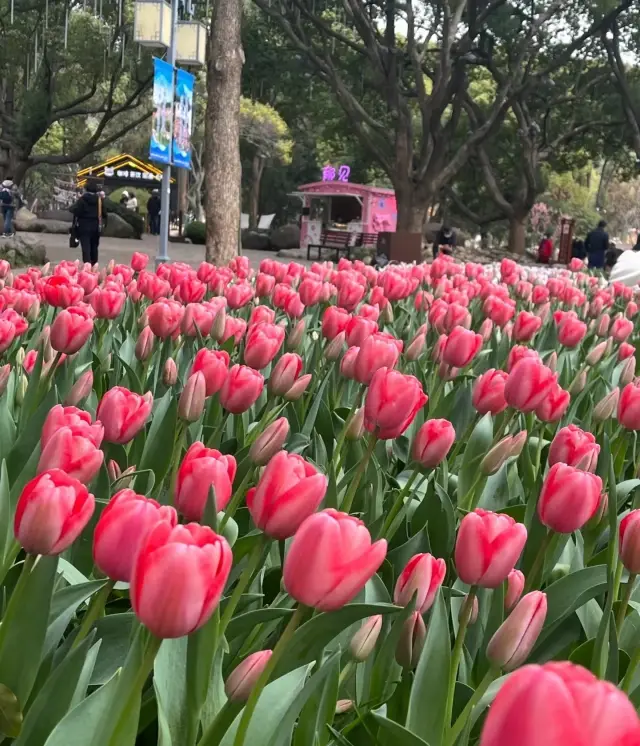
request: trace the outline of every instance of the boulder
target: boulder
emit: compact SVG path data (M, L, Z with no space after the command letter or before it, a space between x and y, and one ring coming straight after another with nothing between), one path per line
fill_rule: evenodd
M292 249L300 247L300 229L297 225L289 224L276 229L272 233L270 237L270 242L275 250Z
M23 267L40 265L44 265L48 260L46 254L46 249L44 244L36 238L17 236L7 239L0 239L0 259L5 259L10 262L13 267Z
M49 210L38 213L38 219L43 220L53 220L68 223L70 224L73 220L73 216L71 212L67 210Z
M103 236L108 237L126 239L131 239L135 238L135 231L132 225L115 213L109 213L106 225L103 230Z
M266 234L251 230L242 230L242 248L250 250L260 250L267 251L270 247L270 239Z
M25 232L26 231L31 231L31 226L37 219L37 215L27 209L27 208L23 207L16 211L14 219L14 225L16 230Z
M70 223L57 220L45 220L39 218L26 224L25 231L36 233L61 234L69 234Z

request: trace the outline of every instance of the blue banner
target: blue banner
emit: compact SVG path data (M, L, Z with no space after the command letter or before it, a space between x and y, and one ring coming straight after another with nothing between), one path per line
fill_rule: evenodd
M177 69L175 91L174 106L173 139L173 164L178 167L190 169L191 163L191 147L195 76L181 69Z
M174 67L164 61L154 57L153 115L150 145L150 159L161 163L170 164L171 160L171 150L173 123Z

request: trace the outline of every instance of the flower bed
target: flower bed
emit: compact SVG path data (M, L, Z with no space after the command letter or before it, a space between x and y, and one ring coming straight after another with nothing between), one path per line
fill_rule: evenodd
M429 264L375 270L359 262L304 266L265 260L256 274L242 257L228 267L165 265L150 273L147 256L135 253L130 266L112 264L100 271L70 263L13 276L7 263L0 261L0 390L0 574L4 602L0 634L0 733L19 746L281 746L387 746L640 745L640 592L635 581L640 569L640 379L636 379L637 295L622 285L607 286L581 267L540 272L507 260L492 268L440 258Z

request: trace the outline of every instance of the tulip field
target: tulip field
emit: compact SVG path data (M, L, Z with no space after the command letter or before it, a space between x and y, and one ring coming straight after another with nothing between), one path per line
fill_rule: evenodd
M151 272L146 255L134 254L130 265L95 267L68 262L15 273L0 261L0 743L21 746L603 746L640 746L640 377L640 290L610 283L575 259L568 268L530 269L505 258L500 266L459 263L447 256L422 265L392 265L380 271L355 260L305 266L266 259L256 271L240 256L227 267L166 264Z

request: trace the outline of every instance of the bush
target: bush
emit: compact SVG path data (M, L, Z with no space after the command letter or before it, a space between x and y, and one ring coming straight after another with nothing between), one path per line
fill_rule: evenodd
M142 216L127 209L118 203L106 198L104 201L104 205L107 212L116 214L130 224L134 230L135 238L140 239L145 230L145 221Z
M185 226L185 237L189 239L193 244L204 245L206 242L205 233L206 235L206 225L204 222L196 221L192 221Z

